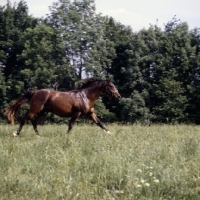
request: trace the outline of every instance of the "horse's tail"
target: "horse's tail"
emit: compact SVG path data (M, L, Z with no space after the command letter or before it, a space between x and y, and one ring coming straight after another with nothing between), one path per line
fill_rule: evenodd
M34 91L29 91L17 100L16 101L15 103L5 108L5 110L4 115L7 116L8 120L11 121L12 125L14 125L14 123L15 115L19 107L23 104L31 100L32 97L34 93Z

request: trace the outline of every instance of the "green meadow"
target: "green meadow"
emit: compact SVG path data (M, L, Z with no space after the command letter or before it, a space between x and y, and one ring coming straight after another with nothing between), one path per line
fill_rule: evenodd
M37 138L31 125L26 125L22 131L20 137L14 138L10 135L19 126L4 125L0 125L0 199L10 200L23 199L71 200L75 199L86 200L113 200L121 199L158 200L171 199L175 200L186 199L184 200L192 199L196 200L200 199L200 126L184 125L154 125L150 126L134 125L126 125L108 124L107 128L111 131L112 135L105 133L97 126L84 124L86 125L75 125L70 134L66 134L67 130L67 125L44 125L38 127L41 137Z

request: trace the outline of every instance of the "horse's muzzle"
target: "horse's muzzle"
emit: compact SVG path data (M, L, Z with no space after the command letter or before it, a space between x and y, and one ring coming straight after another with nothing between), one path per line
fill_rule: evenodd
M115 98L118 102L121 98L121 95L117 94L119 95L114 95Z
M119 101L121 99L121 95L120 95L117 97Z

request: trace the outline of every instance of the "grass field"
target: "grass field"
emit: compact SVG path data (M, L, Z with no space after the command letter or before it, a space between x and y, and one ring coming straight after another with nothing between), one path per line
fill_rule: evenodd
M75 126L69 135L66 134L67 129L67 125L49 125L39 126L40 138L36 137L31 125L25 126L21 133L20 137L14 138L9 135L18 128L17 126L5 125L0 125L0 199L42 199L55 200L60 199L71 200L75 199L86 200L107 199L105 200L124 199L155 200L174 199L172 200L189 199L196 200L200 199L200 126L173 125L159 125L151 126L131 125L127 126L117 125L106 125L113 134L109 135L102 131L99 127L90 125L81 125Z

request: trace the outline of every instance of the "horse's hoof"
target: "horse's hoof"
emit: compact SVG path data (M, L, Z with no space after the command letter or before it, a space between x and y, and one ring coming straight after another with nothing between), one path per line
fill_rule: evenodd
M14 131L12 135L13 137L17 137L18 136L17 131Z
M106 131L107 134L112 135L113 135L110 131Z

